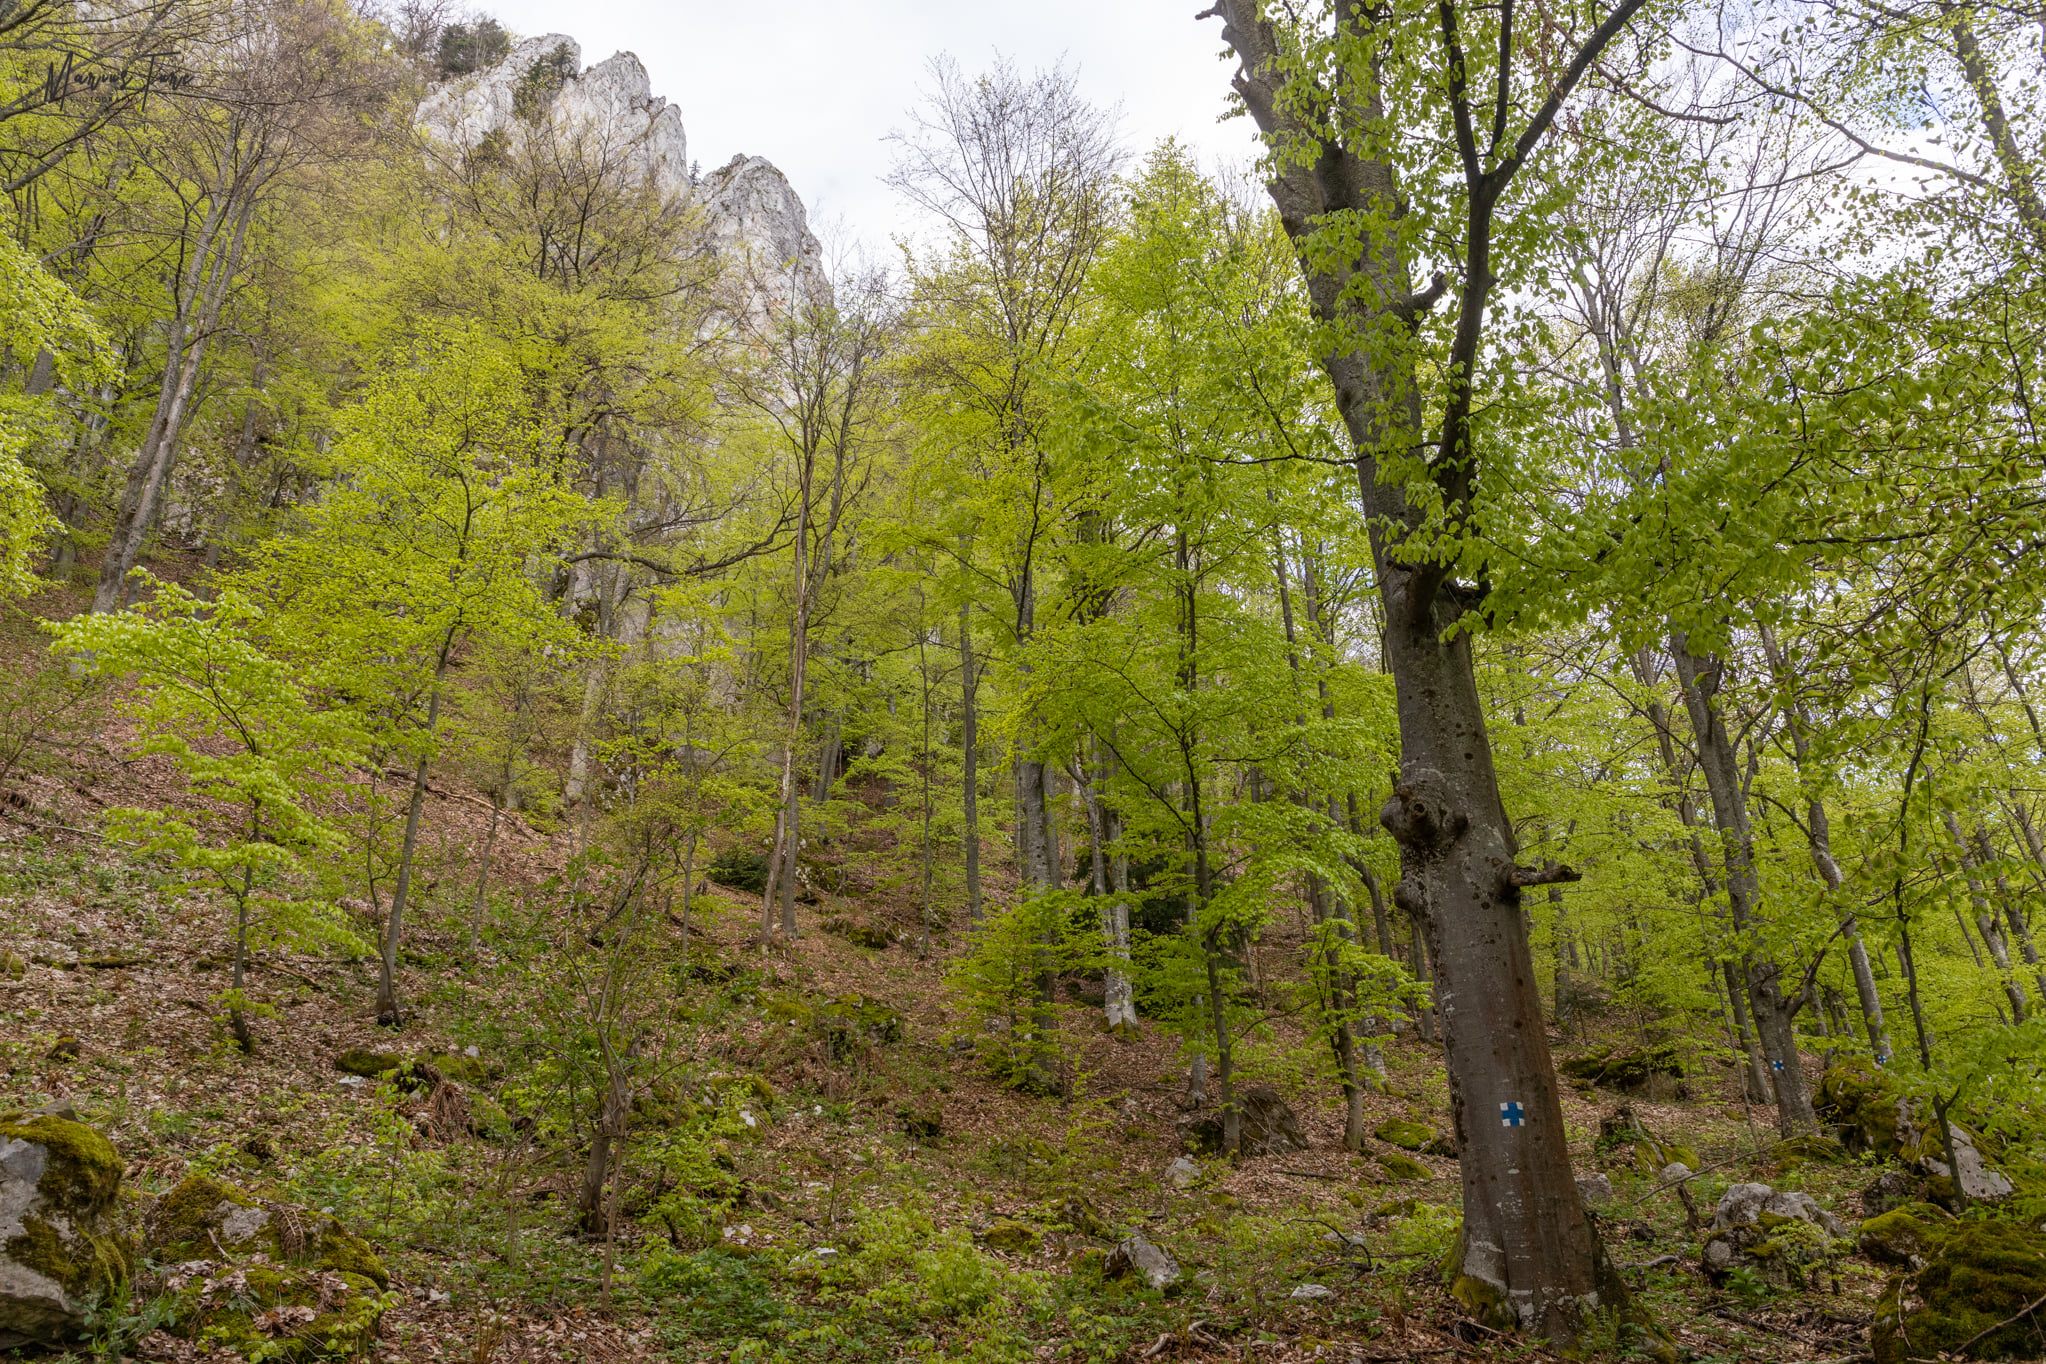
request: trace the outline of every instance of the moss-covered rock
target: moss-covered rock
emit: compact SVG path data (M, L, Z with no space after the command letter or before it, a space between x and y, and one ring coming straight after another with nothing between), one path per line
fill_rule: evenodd
M375 1335L390 1277L370 1244L331 1216L263 1198L211 1176L194 1174L157 1200L147 1219L147 1245L151 1259L168 1267L164 1285L171 1299L171 1330L208 1348L234 1350L249 1358L286 1362L347 1358L365 1353Z
M1898 1156L1915 1136L1903 1099L1890 1077L1864 1058L1839 1055L1825 1068L1813 1097L1814 1110L1832 1127L1850 1150L1871 1152L1883 1156Z
M979 1233L981 1243L994 1250L1013 1255L1025 1255L1033 1253L1042 1246L1042 1234L1035 1226L1013 1219L1001 1219L991 1224Z
M2046 1296L2046 1236L2009 1220L1982 1220L1962 1223L1937 1243L1921 1272L1893 1280L1880 1303L1872 1333L1872 1349L1878 1364L1896 1364L1954 1354L1978 1360L2046 1358L2046 1323L2034 1305Z
M830 1000L817 1005L812 1012L812 1021L822 1038L832 1060L839 1062L850 1060L868 1046L899 1042L904 1034L900 1013L882 1002L864 996L854 995Z
M381 1289L389 1285L388 1273L370 1244L331 1216L263 1199L209 1175L190 1175L157 1201L148 1217L145 1247L158 1263L237 1260L257 1256L280 1263L355 1275Z
M1977 1136L1966 1127L1949 1119L1947 1126L1954 1147L1950 1153L1939 1121L1904 1093L1891 1077L1862 1058L1837 1058L1822 1075L1814 1101L1815 1110L1835 1129L1847 1149L1895 1158L1912 1171L1927 1177L1926 1195L1935 1201L1959 1206L1955 1183L1968 1202L1995 1202L2015 1191L2009 1179L1985 1160Z
M1373 1131L1373 1135L1379 1140L1412 1152L1446 1153L1447 1147L1440 1134L1427 1124L1408 1119L1392 1118L1380 1123Z
M370 1048L349 1048L334 1057L334 1066L343 1073L369 1079L381 1079L394 1074L405 1064L404 1058L393 1053Z
M1631 1049L1608 1046L1563 1062L1558 1068L1565 1077L1624 1092L1635 1093L1645 1090L1660 1077L1680 1086L1687 1072L1682 1053L1674 1044L1664 1043Z
M1695 1149L1681 1142L1659 1138L1647 1129L1631 1105L1622 1104L1615 1112L1602 1118L1595 1150L1608 1159L1629 1161L1643 1174L1654 1177L1674 1163L1694 1170L1700 1168L1701 1160Z
M1433 1171L1423 1163L1400 1151L1379 1153L1377 1160L1388 1178L1400 1181L1433 1179Z
M822 926L826 932L842 938L855 945L872 950L885 950L893 944L894 939L886 927L863 920L844 916L833 916L824 920Z
M943 1136L944 1124L942 1108L927 1102L903 1103L897 1109L898 1123L903 1133L914 1140L927 1144L938 1141Z
M1923 1201L1907 1203L1863 1221L1857 1235L1857 1247L1863 1255L1880 1264L1906 1268L1917 1266L1945 1235L1952 1225L1951 1216L1935 1205Z
M60 1340L81 1328L89 1303L118 1293L133 1268L130 1248L114 1227L114 1212L120 1189L122 1162L110 1143L93 1128L59 1116L0 1117L0 1347Z
M230 1351L245 1359L290 1364L365 1356L375 1340L386 1297L376 1284L363 1276L340 1271L255 1264L221 1267L218 1273L202 1272L196 1267L177 1278L170 1304L175 1333L209 1350Z

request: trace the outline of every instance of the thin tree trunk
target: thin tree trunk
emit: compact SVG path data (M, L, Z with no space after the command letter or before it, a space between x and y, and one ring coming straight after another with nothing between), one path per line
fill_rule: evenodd
M977 697L978 675L973 648L970 603L961 602L959 617L961 670L962 790L962 854L968 926L977 929L982 915L982 896L980 872L980 838L978 808L978 734Z
M102 564L92 610L102 613L120 609L127 599L127 575L137 563L143 541L156 518L213 333L233 280L237 278L254 200L237 202L230 196L208 216L181 284L157 406L130 474ZM230 232L228 243L216 252L217 235L224 227Z
M1792 743L1793 758L1802 780L1808 784L1806 832L1812 859L1836 905L1866 1031L1877 1064L1887 1065L1891 1057L1891 1047L1871 966L1855 912L1839 898L1844 878L1832 851L1829 816L1810 770L1810 720L1792 687L1793 678L1768 624L1757 621L1760 638L1781 698Z
M1705 780L1721 842L1728 900L1735 931L1745 937L1759 923L1760 888L1753 861L1753 842L1737 756L1716 702L1722 665L1691 653L1680 631L1672 635L1670 648L1692 725L1700 770ZM1750 953L1747 960L1747 991L1757 1030L1770 1066L1779 1130L1786 1136L1816 1128L1792 1022L1803 998L1783 993L1781 967L1773 961Z
M2027 1015L2027 998L2014 973L2007 942L1998 924L1996 912L1983 884L1979 865L1956 815L1950 810L1943 812L1943 823L1956 845L1958 858L1974 912L1976 926L2010 1005L2014 1022L2023 1022Z
M456 638L452 629L444 639L436 663L421 739L422 747L415 768L391 905L385 922L381 945L379 985L376 1006L378 1023L395 1028L404 1023L397 985L398 959L424 801L446 677Z

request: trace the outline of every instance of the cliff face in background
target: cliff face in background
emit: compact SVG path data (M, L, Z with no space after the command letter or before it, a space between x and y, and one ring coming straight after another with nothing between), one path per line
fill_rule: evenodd
M536 125L585 141L600 155L621 160L631 174L702 209L707 240L758 305L769 307L823 289L822 249L809 227L806 207L778 168L764 157L740 155L699 179L688 158L686 133L677 107L652 92L647 71L635 54L621 51L585 70L579 43L564 34L545 34L523 40L492 67L445 81L422 102L416 118L425 132L452 146L470 152L492 137L520 140Z

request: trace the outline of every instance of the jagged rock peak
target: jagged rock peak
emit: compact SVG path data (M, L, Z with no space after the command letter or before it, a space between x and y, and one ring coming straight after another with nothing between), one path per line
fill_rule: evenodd
M432 92L420 106L417 120L432 134L463 149L473 149L493 134L516 135L523 126L545 123L558 133L614 139L635 169L671 192L686 193L692 188L684 130L678 109L652 92L648 73L636 54L622 51L584 70L580 45L567 35L549 33L520 41L498 63L472 74L451 79Z
M823 277L822 247L810 229L805 205L780 170L764 157L740 155L703 177L699 189L711 231L720 250L742 253L747 270L771 293L786 301L796 290L811 291Z
M567 35L551 33L521 40L493 66L443 82L421 103L416 120L429 135L468 152L495 138L516 142L538 127L603 148L663 190L701 204L710 245L739 272L738 283L747 313L821 295L827 290L821 247L809 227L806 207L781 171L764 157L740 155L698 181L687 159L685 134L678 108L652 93L648 73L636 54L622 51L584 70L580 45Z

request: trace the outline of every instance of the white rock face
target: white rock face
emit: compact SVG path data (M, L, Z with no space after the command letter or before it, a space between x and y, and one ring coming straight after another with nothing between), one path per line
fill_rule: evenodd
M785 305L824 288L822 249L809 228L805 206L778 168L763 157L740 155L699 180L692 173L679 109L651 91L649 75L636 55L622 51L584 70L580 46L569 36L549 33L520 41L503 60L484 70L446 82L427 97L416 114L421 128L445 144L470 152L494 136L518 144L540 128L606 159L621 161L636 178L702 206L708 240L748 302L748 310Z
M821 287L823 276L821 245L809 229L805 206L779 169L763 157L741 155L702 178L699 188L713 242L733 267L742 270L752 285L784 305Z

